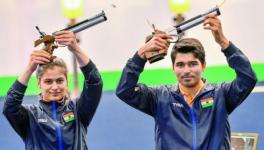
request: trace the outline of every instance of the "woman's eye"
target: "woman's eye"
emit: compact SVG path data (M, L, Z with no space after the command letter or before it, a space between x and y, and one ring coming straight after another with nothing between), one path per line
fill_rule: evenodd
M52 84L52 81L51 80L47 80L43 82L47 84Z
M56 81L58 82L56 83L60 84L64 82L64 80L62 79L60 79Z

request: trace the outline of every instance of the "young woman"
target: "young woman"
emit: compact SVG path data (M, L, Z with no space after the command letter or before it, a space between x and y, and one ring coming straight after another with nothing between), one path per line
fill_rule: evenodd
M76 42L76 37L71 31L61 31L56 33L55 40L60 44L67 46L77 59L78 62L85 79L83 89L78 99L71 100L68 93L67 82L67 69L66 65L62 59L56 58L43 50L37 50L32 52L29 62L24 72L19 77L11 87L7 94L3 112L10 123L15 130L23 140L27 150L31 150L36 149L40 150L44 149L55 150L79 150L88 149L86 142L87 128L98 106L102 91L102 81L97 69L93 63ZM39 87L41 91L38 104L22 105L23 97L26 90L29 79L34 71L36 72Z

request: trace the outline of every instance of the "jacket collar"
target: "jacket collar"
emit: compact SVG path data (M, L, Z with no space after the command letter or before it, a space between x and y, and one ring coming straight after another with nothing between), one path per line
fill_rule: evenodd
M204 87L198 95L202 94L215 89L215 88L212 84L208 84L207 80L203 78L202 80L204 81L205 85ZM172 87L172 91L177 92L175 93L180 94L179 85L180 84L175 84L177 85Z
M52 113L52 102L47 102L42 100L41 96L39 96L39 102L38 100L39 106L40 106L48 113ZM62 103L57 103L56 101L56 112L62 112L64 109L69 100L68 100L65 98Z

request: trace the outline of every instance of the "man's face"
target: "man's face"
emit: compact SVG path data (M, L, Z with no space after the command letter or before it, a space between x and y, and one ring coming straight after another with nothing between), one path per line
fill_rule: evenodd
M204 63L203 66L197 57L196 59L192 53L177 53L173 67L173 70L176 75L178 82L183 86L187 88L191 88L196 86L200 81L201 79L201 75L204 70L206 65Z
M45 71L38 83L41 89L41 94L44 101L59 101L63 99L67 92L67 80L64 74L65 70L66 69L56 66L55 67L48 69Z

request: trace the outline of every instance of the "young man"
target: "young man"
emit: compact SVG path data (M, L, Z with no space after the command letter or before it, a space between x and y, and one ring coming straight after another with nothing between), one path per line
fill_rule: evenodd
M67 46L76 58L80 66L85 79L82 92L79 98L71 100L68 93L68 87L67 68L65 63L61 58L56 58L44 50L37 50L32 52L27 66L24 71L15 82L10 89L7 94L3 112L14 129L22 139L24 141L26 150L88 150L86 141L87 129L92 119L100 100L102 89L102 80L95 65L79 46L76 41L76 37L71 31L61 31L56 33L55 40L60 44ZM39 100L37 104L23 105L23 97L27 87L28 82L33 72L36 72L38 83L38 85L41 90Z
M204 28L212 31L215 40L221 47L223 52L227 59L229 66L235 70L237 77L230 83L224 83L216 85L208 84L201 76L206 66L204 49L201 43L196 39L188 38L180 40L173 48L171 55L173 69L178 81L178 85L172 86L149 87L143 84L137 83L140 74L143 70L146 62L146 58L145 53L158 50L166 52L169 46L167 41L171 36L164 34L157 34L152 39L139 49L132 59L129 59L125 67L116 92L117 96L125 102L133 107L142 111L154 117L155 121L155 141L157 150L185 150L190 149L195 150L199 149L208 150L217 150L230 149L230 128L228 120L228 116L249 94L256 84L256 77L246 56L232 43L226 39L222 31L220 20L214 16L208 16L204 22Z

